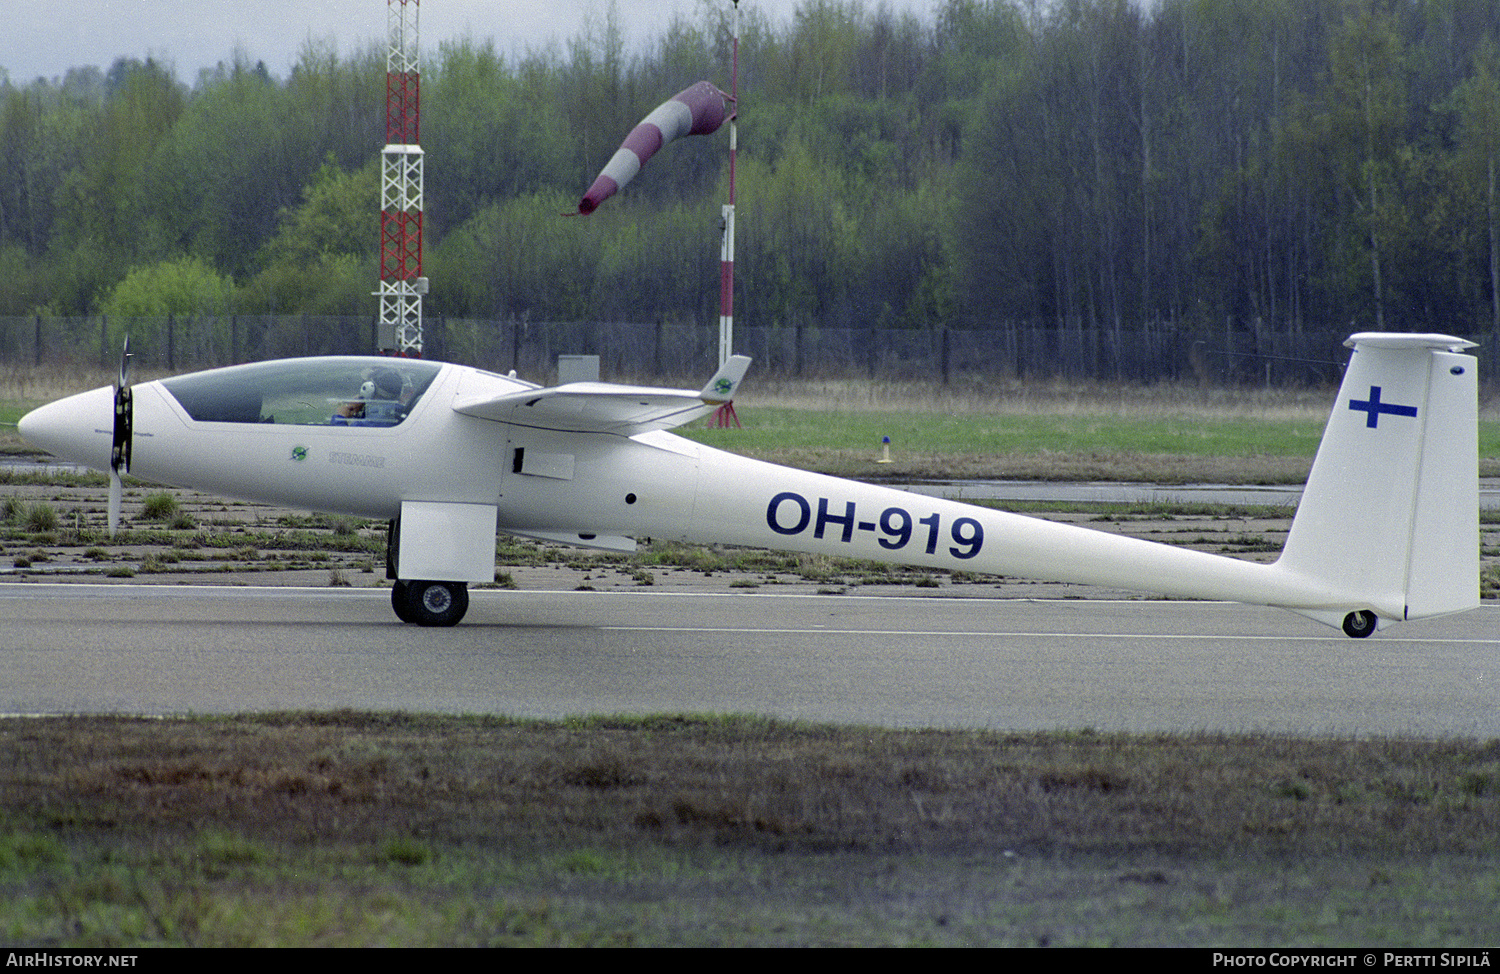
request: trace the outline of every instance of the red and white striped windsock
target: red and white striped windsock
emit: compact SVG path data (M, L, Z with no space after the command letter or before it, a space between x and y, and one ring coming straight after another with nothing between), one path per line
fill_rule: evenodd
M642 165L661 147L679 136L709 134L717 130L726 118L725 96L711 83L702 81L682 91L656 108L634 128L580 201L578 212L585 215L592 213L603 201L625 186L639 171Z

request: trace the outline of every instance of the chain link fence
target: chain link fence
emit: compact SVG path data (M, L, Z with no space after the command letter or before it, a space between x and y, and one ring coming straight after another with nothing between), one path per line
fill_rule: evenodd
M781 378L859 379L940 383L1018 379L1057 379L1130 383L1189 382L1220 386L1310 387L1337 382L1347 357L1347 331L1189 330L1162 323L1129 330L1001 322L983 329L910 330L874 328L827 328L811 323L774 327L736 326L735 349L754 358L756 374ZM235 315L144 318L0 316L0 364L11 370L50 367L113 370L127 333L136 365L161 374L283 357L373 353L378 347L376 320L364 317ZM554 381L558 355L598 355L604 380L635 382L653 380L700 381L717 366L717 325L430 318L424 322L424 357L517 374L542 384ZM1480 351L1486 383L1493 384L1499 362L1494 341Z

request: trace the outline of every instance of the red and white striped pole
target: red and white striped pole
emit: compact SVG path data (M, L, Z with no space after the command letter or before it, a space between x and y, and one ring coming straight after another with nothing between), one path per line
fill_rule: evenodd
M736 172L738 92L739 1L733 0L732 27L732 58L729 166L729 202L722 207L720 326L719 331L719 366L723 367L733 353L734 228L736 197ZM729 401L715 412L711 425L718 427L740 426L733 404Z
M734 228L736 197L736 160L737 142L739 15L738 0L733 0L732 37L733 44L731 90L732 112L730 117L729 180L728 203L722 207L721 280L719 351L719 364L721 368L733 353L733 340Z

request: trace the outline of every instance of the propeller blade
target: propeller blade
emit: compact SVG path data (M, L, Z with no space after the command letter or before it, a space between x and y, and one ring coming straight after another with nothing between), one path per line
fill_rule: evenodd
M130 386L131 355L129 348L129 335L127 334L124 339L118 379L116 389L124 388Z
M108 530L110 538L116 535L120 518L122 502L122 490L121 471L129 471L133 438L133 397L130 385L131 358L128 334L124 341L117 383L115 387L108 501Z
M133 435L133 399L131 389L127 386L117 390L114 399L113 435L111 453L111 470L117 474L122 470L129 472Z
M129 471L133 435L133 398L130 386L131 356L129 349L129 338L127 334L124 343L119 371L119 379L115 387L111 458L111 470L116 476L122 470Z

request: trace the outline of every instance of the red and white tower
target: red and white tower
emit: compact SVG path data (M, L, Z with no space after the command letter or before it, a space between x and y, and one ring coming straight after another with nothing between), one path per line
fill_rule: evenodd
M418 0L387 0L389 49L387 67L386 144L383 150L380 281L380 339L383 349L398 356L420 357L422 352L422 296L427 292L427 280L422 274L423 182L423 151L419 144L420 73L419 64Z

